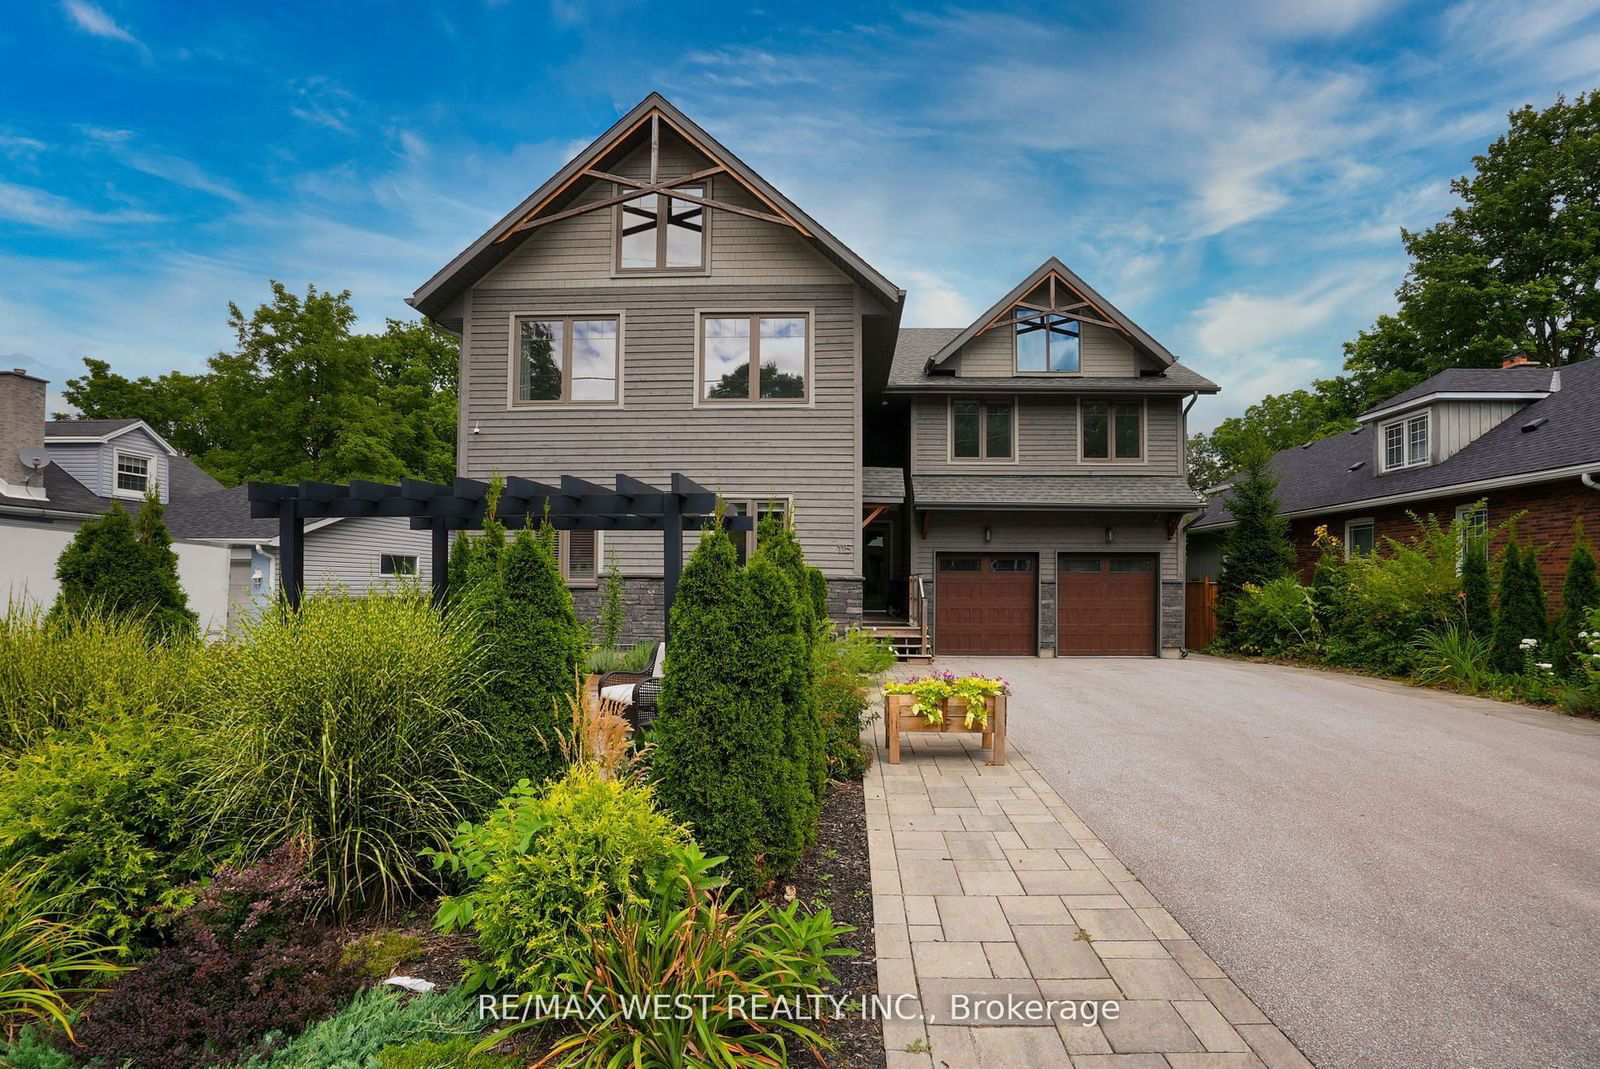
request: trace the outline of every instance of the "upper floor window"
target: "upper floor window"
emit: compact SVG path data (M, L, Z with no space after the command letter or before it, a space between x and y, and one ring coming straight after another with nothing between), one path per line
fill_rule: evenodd
M150 460L148 456L117 451L115 455L115 490L121 493L144 495L148 490L150 485Z
M705 401L782 402L803 402L808 399L809 339L809 317L803 314L743 314L735 316L706 314L701 321L701 377L700 398ZM759 370L752 376L752 366Z
M1143 404L1137 401L1114 401L1086 400L1081 403L1082 423L1081 458L1085 460L1137 460L1142 458L1143 432L1142 422Z
M617 401L619 332L619 321L615 316L560 317L517 317L515 357L516 368L516 403L561 402L612 402Z
M1430 456L1429 440L1430 422L1428 414L1424 412L1410 417L1399 419L1382 426L1382 467L1385 471L1427 464Z
M951 405L951 453L953 459L1011 460L1014 455L1014 425L1015 405L1010 402L987 402L956 400Z
M662 194L648 193L624 202L619 207L617 218L617 270L622 271L697 271L705 268L705 210L703 205ZM679 186L682 193L700 197L705 195L704 186Z
M1020 373L1051 373L1072 374L1080 371L1080 326L1078 322L1060 315L1041 313L1036 316L1021 320L1016 325L1016 370Z

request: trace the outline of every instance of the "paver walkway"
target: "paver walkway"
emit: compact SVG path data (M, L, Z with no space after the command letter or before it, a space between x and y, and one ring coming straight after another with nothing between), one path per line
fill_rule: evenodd
M882 1025L889 1069L1029 1069L1053 1066L1114 1069L1277 1069L1310 1065L1013 747L1006 766L990 767L976 736L910 734L899 765L887 765L880 723L876 725L878 759L867 773L865 789L880 990L884 997L917 996ZM1115 1000L1119 1009L1087 1025L1078 1000ZM1045 999L1074 1005L1043 1014Z

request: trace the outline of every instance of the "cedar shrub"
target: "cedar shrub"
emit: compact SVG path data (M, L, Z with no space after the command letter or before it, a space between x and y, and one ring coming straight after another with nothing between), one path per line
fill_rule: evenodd
M772 518L762 522L754 564L767 560L775 566L791 584L783 602L794 605L803 644L790 666L794 680L785 691L786 755L802 773L810 794L806 804L805 840L809 843L813 838L826 788L827 760L824 731L815 699L813 658L817 642L834 630L826 614L826 583L823 579L821 605L816 598L817 586L812 577L822 573L808 566L792 526ZM787 625L775 618L774 625L781 629Z
M1574 544L1562 590L1562 610L1555 623L1552 635L1552 661L1558 676L1569 679L1581 679L1583 674L1576 654L1587 649L1578 637L1579 632L1587 629L1587 621L1591 611L1600 607L1600 588L1594 551L1586 538L1580 521L1575 527Z
M1461 570L1464 622L1468 630L1477 637L1489 639L1495 634L1495 623L1491 600L1491 585L1488 555L1488 538L1467 533L1463 553Z
M1498 611L1493 641L1493 667L1504 674L1517 675L1526 669L1526 658L1521 642L1529 637L1542 642L1547 638L1547 622L1542 584L1538 571L1536 555L1531 547L1524 551L1513 536L1508 543L1501 571Z
M1246 584L1261 586L1290 573L1295 557L1288 536L1289 523L1280 513L1275 491L1279 480L1270 471L1270 455L1264 447L1258 446L1251 449L1244 459L1228 497L1228 505L1236 524L1226 533L1223 548L1223 561L1219 579L1218 616L1223 637L1231 641L1233 636L1232 611Z
M146 495L136 518L131 518L117 501L104 515L84 523L57 560L56 575L61 586L52 615L78 615L93 613L142 618L152 639L169 640L196 635L197 619L178 580L176 557L164 519L164 509L154 489Z

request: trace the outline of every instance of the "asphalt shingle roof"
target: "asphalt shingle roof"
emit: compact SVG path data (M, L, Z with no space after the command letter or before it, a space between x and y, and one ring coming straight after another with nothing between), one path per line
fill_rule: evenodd
M917 508L964 507L1149 509L1159 511L1199 509L1205 502L1180 476L1106 476L1102 475L1040 476L995 474L964 474L956 475L913 475L913 491Z
M1276 454L1270 464L1280 480L1276 493L1283 513L1312 513L1375 499L1435 490L1444 493L1457 486L1591 464L1600 471L1600 358L1561 368L1560 390L1528 405L1441 463L1378 475L1373 425ZM1191 531L1233 522L1223 494L1217 495ZM1549 369L1519 369L1489 371L1496 376L1510 372L1526 379L1528 371L1539 372L1547 385L1551 379ZM1425 393L1441 392L1441 388L1424 383ZM1544 419L1532 430L1522 429ZM1525 383L1515 389L1534 389Z
M1548 391L1556 373L1550 369L1531 367L1514 367L1502 369L1461 368L1448 369L1389 399L1370 411L1379 412L1437 393L1524 393Z
M139 422L137 419L58 419L45 421L44 432L46 438L57 437L100 437Z
M865 466L863 470L863 501L875 503L898 503L904 500L904 475L902 469L891 467L877 467Z
M964 378L948 375L928 375L924 369L928 360L966 328L901 328L888 379L887 390L891 392L925 392L940 393L1005 391L1023 393L1218 392L1217 385L1182 364L1173 364L1160 374L1128 377L1101 377L1093 376L1062 378L1043 376L983 377Z

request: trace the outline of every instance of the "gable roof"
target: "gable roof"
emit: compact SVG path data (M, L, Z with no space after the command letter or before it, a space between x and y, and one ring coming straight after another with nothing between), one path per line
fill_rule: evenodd
M892 393L914 392L933 393L994 392L1002 381L1006 393L1124 393L1128 392L1185 394L1219 392L1219 386L1182 364L1173 363L1160 373L1135 377L1111 376L1054 377L1048 376L980 377L934 376L927 373L928 362L964 331L960 327L900 328L886 387Z
M71 442L107 442L138 429L142 430L171 456L179 456L178 451L142 419L55 419L44 421L44 436L47 442L53 440L60 444Z
M1178 362L1174 355L1070 270L1058 258L1051 256L1012 290L979 316L967 327L943 345L931 358L934 365L944 362L1019 301L1053 277L1126 336L1136 349L1165 367Z
M541 213L558 211L591 181L605 180L588 173L616 150L630 147L646 128L653 129L659 121L667 124L785 220L840 269L877 296L891 309L899 309L905 293L660 95L653 91L528 197L423 284L406 302L431 319L439 316L459 296L526 239L528 231L517 233L518 226Z
M1429 403L1436 399L1490 399L1497 396L1509 399L1538 400L1560 388L1561 371L1529 366L1515 366L1508 368L1454 368L1448 369L1384 401L1358 418L1364 422Z
M1280 480L1276 493L1283 515L1304 515L1446 495L1452 492L1473 493L1493 486L1537 482L1600 467L1600 359L1591 359L1561 369L1561 389L1531 403L1440 463L1378 475L1375 470L1374 427L1369 426L1275 454L1270 467ZM1232 524L1224 493L1214 496L1205 513L1190 529L1198 531ZM1540 369L1548 383L1550 370ZM1506 374L1497 368L1485 374Z

